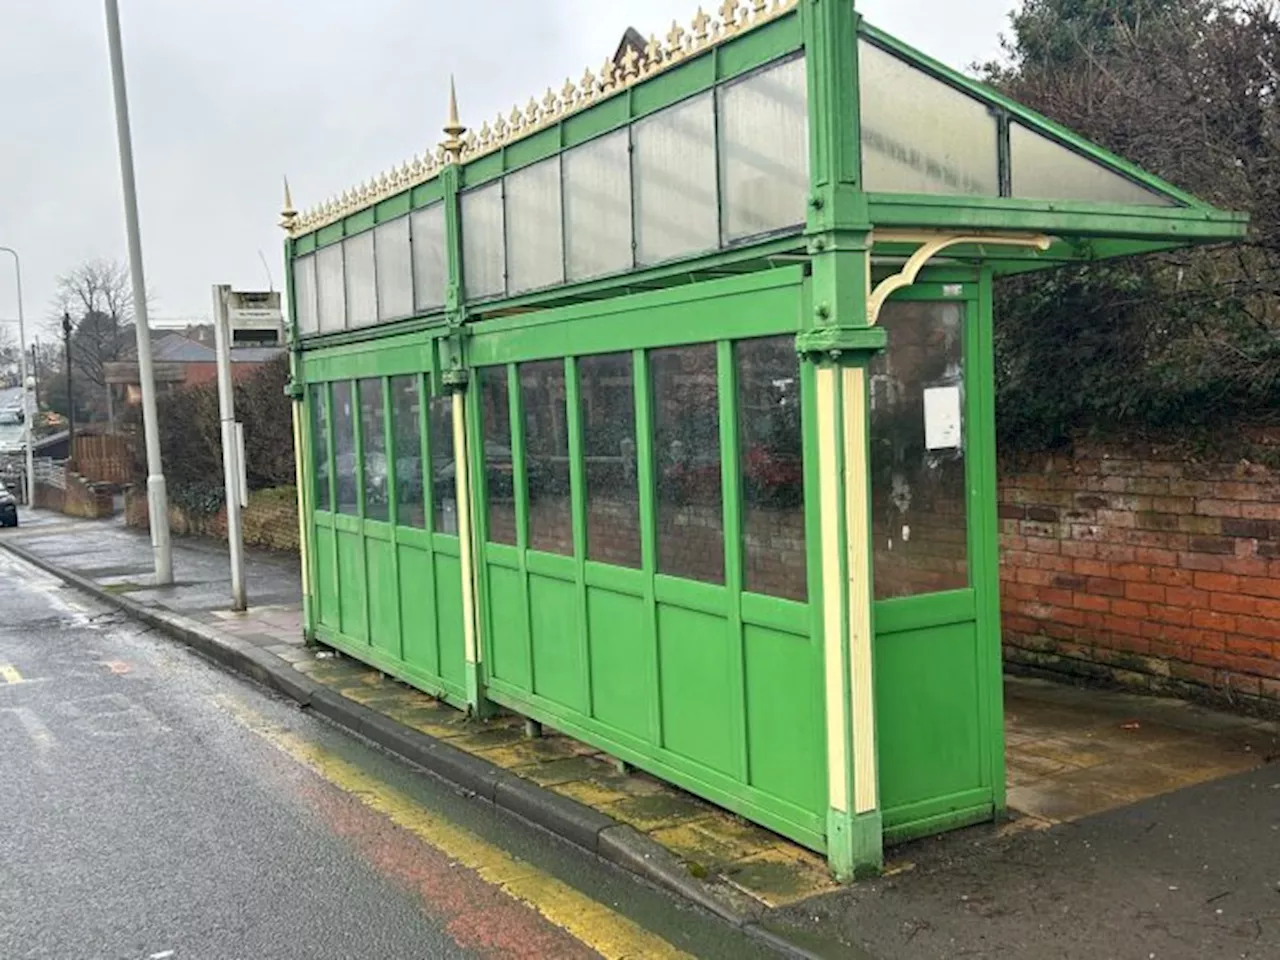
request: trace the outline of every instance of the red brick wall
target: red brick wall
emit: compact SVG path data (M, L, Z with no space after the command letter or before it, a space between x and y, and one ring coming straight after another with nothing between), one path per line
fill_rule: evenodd
M243 539L246 545L297 552L299 548L299 533L295 487L282 487L250 492L249 505L242 510ZM226 540L226 509L220 509L217 514L207 515L192 512L170 502L170 531L177 536L203 536ZM131 488L125 496L125 517L127 525L145 528L150 523L146 491Z
M1002 538L1001 588L1006 661L1043 670L1113 680L1142 689L1183 694L1210 694L1220 699L1257 698L1280 700L1280 472L1250 461L1204 462L1161 447L1123 448L1080 444L1072 456L1046 456L1001 472L999 512ZM1280 451L1280 433L1258 437Z

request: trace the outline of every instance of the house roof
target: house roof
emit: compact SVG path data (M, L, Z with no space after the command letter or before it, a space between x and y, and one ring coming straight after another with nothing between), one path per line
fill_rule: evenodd
M152 349L153 361L167 363L216 363L217 355L213 348L176 333L167 333L153 340ZM232 363L262 363L272 359L284 351L284 346L254 346L252 347L234 347L231 352ZM136 351L131 351L130 359L136 359Z

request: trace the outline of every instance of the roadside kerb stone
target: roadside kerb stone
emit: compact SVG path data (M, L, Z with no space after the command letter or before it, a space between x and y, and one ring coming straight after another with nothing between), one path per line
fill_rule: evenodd
M246 676L454 785L686 899L783 952L796 957L813 956L759 925L762 909L756 901L729 888L700 881L672 853L640 831L582 803L549 790L351 700L298 671L290 663L255 644L174 613L144 604L55 564L12 542L0 543L10 553L141 622L176 639L218 664Z

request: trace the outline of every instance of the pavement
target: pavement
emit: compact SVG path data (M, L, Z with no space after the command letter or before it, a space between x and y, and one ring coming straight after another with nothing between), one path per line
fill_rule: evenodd
M220 960L255 957L289 960L372 958L706 957L757 960L776 955L769 945L599 859L404 763L293 703L212 664L122 611L0 551L5 616L0 628L0 956L8 960Z
M550 731L532 740L514 716L476 723L448 706L353 661L302 645L297 559L250 551L250 613L236 616L225 611L230 589L224 546L199 540L174 540L178 586L159 590L149 586L150 548L145 536L110 521L72 521L36 510L0 542L197 648L458 785L705 907L760 942L832 957L1128 957L1280 956L1280 780L1268 763L1280 753L1276 724L1220 713L1189 704L1010 678L1006 690L1010 820L892 849L885 878L846 889L832 884L820 857L661 782L617 765L592 748Z

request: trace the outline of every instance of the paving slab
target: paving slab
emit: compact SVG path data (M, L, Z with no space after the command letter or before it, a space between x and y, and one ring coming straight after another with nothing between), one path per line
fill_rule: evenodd
M532 817L560 817L570 800L613 822L606 854L631 865L658 860L675 864L689 882L705 885L689 893L695 900L713 890L732 890L766 911L841 893L819 855L644 773L622 768L595 748L547 728L543 737L529 739L520 718L503 713L482 722L352 659L303 646L299 575L296 560L249 551L250 608L245 614L228 611L229 591L225 547L175 538L174 557L179 586L155 588L146 581L151 546L145 536L114 523L98 521L51 522L46 517L13 536L0 536L34 558L96 582L96 589L125 597L142 607L186 618L211 637L196 644L237 643L304 702L324 692L331 697L315 708L360 717L355 730L399 741L417 734L432 738L419 750L450 749L473 765L447 760L494 799L505 797L513 809ZM993 838L1038 833L1221 776L1253 770L1280 753L1276 725L1225 715L1187 704L1011 679L1006 689L1009 804L1016 818L989 830ZM891 874L912 872L916 846L889 852ZM597 821L588 817L572 825L586 837Z

